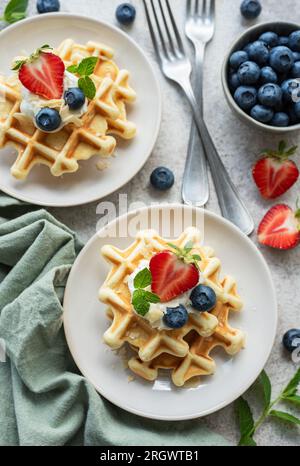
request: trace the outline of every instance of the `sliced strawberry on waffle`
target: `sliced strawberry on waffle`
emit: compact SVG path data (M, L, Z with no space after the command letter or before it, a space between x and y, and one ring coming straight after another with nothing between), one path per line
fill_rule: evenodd
M182 250L176 247L176 252L164 251L153 256L150 262L150 270L152 277L152 292L156 294L160 297L161 302L167 302L177 297L196 286L199 281L199 271L197 267L197 260L201 259L197 256L189 256L190 247Z
M264 217L258 229L258 238L260 243L267 246L278 249L286 250L295 248L300 243L300 209L297 205L296 213L288 206L284 204L280 204L271 208Z
M295 154L298 146L294 146L289 149L284 141L281 141L277 151L268 150L263 153L264 157L257 162L253 168L253 178L262 196L267 199L274 199L280 196L290 189L296 182L299 176L299 171L294 161L290 160L289 157Z
M26 60L17 62L14 69L19 71L19 78L24 87L34 94L35 94L48 100L57 99L61 99L63 94L63 89L65 66L60 57L50 52L44 52L47 46L43 46L34 53Z

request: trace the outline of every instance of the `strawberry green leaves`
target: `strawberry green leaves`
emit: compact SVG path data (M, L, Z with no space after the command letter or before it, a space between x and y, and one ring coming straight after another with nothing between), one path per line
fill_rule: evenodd
M86 97L91 100L95 97L96 93L96 89L95 85L93 81L90 77L94 71L98 61L98 57L87 57L82 60L78 65L72 65L67 68L67 71L71 73L76 74L80 76L78 83L79 88L83 91Z
M152 282L152 278L150 270L148 268L144 268L135 276L134 281L134 286L135 290L132 297L132 304L135 310L139 315L144 316L149 312L150 308L150 304L160 303L160 298L154 293L144 290L149 286L150 286Z
M53 49L50 45L46 44L44 44L33 52L27 59L22 60L18 60L13 64L12 71L19 71L24 64L33 62L39 57L41 53L47 50L49 51Z
M259 385L262 389L263 395L263 404L264 408L262 414L255 423L254 420L251 409L247 401L243 398L238 399L236 402L236 408L240 433L241 435L239 443L240 446L255 446L257 442L252 438L257 430L269 416L294 425L300 425L300 419L292 414L279 410L272 409L274 406L280 402L289 402L300 408L300 397L297 393L300 385L300 367L294 376L275 400L271 402L271 397L272 391L271 382L265 371L262 372L258 380Z
M7 5L1 18L4 21L11 24L23 19L26 17L26 13L28 5L28 0L10 0Z
M201 261L201 257L197 254L191 254L191 252L194 248L194 245L192 241L190 241L183 247L185 248L180 248L172 243L168 243L168 246L173 249L175 254L177 255L179 259L183 260L184 262L188 264L193 264L198 270L199 268L199 264L197 263Z

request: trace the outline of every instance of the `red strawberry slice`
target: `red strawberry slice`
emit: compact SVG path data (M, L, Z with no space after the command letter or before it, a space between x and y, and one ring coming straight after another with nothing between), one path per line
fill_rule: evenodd
M150 270L152 277L152 292L158 295L162 302L167 302L173 299L196 286L199 281L199 272L195 265L186 263L177 257L177 255L169 251L164 251L153 256L150 262Z
M253 178L262 196L268 199L274 199L280 196L290 189L296 182L299 176L299 171L295 163L288 158L295 153L297 149L296 145L288 150L285 142L281 141L277 151L268 150L265 152L266 156L258 161L253 168Z
M300 243L300 234L299 225L300 212L299 210L295 213L290 207L284 204L279 204L270 209L265 216L260 225L258 231L258 238L260 243L274 248L286 250L295 248Z
M270 158L265 158L258 161L254 167L253 172L253 176L256 184L262 196L268 199L274 199L280 196L290 189L296 182L299 176L299 171L295 163L290 160L281 161Z
M19 78L24 87L28 89L31 92L48 100L61 98L63 93L63 86L65 67L64 62L56 54L41 52L35 60L24 63L19 71Z

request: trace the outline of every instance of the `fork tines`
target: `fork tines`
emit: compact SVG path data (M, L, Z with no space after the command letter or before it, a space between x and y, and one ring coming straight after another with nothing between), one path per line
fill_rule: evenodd
M179 58L185 55L184 47L170 6L169 0L143 0L145 8L147 21L148 23L155 50L160 60L166 59L171 61L175 58Z
M203 18L203 19L207 18L208 19L213 17L215 12L215 0L187 0L187 15L190 16L198 16Z

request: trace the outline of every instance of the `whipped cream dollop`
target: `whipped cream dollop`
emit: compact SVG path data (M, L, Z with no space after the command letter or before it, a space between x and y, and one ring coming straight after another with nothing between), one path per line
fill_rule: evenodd
M161 330L170 330L170 327L166 326L163 320L164 315L168 308L177 308L180 304L184 306L189 314L195 314L199 315L199 312L192 307L190 299L190 295L192 290L188 290L188 291L184 293L172 300L167 302L161 303L151 303L150 308L148 312L145 316L138 315L148 321L152 327ZM127 284L132 298L135 289L134 284L134 280L137 274L142 270L149 267L150 260L141 260L138 266L131 275L129 275ZM200 277L198 284L203 284L203 279ZM147 291L151 291L151 286L144 289ZM137 315L137 313L132 305L133 310Z
M61 125L56 131L60 131L65 126L70 123L76 124L74 125L78 127L82 125L81 117L87 112L88 106L88 102L86 98L84 105L79 110L70 110L63 97L66 90L70 88L78 87L78 78L70 72L65 71L64 76L64 84L63 95L61 99L48 100L34 94L23 86L22 87L22 100L20 108L21 113L29 117L37 128L35 115L44 107L54 108L59 112L61 119Z

